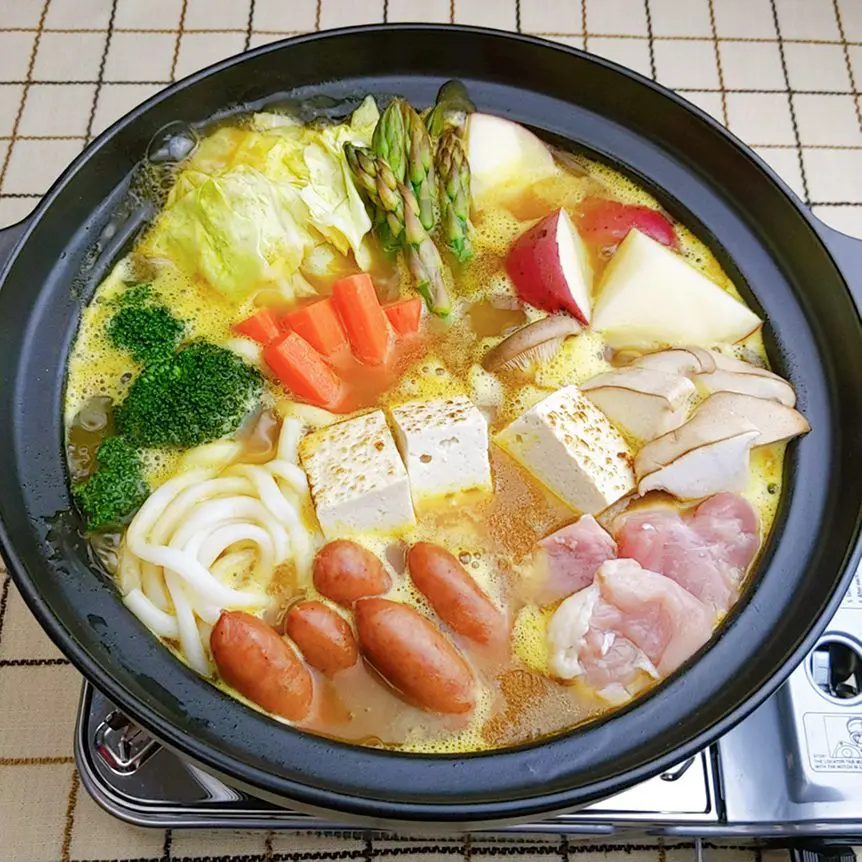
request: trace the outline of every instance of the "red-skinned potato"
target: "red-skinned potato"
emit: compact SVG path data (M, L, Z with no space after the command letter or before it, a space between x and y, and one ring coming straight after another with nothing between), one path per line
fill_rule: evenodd
M518 295L524 302L549 312L566 310L584 324L590 323L590 298L593 276L588 250L565 210L560 209L543 219L516 240L506 259L506 270L514 284Z
M590 197L580 203L578 217L578 231L589 241L603 247L616 246L624 239L632 229L636 229L673 250L678 250L678 242L673 224L661 212L643 205L624 204L619 202L595 197Z
M313 695L313 682L308 670L287 642L263 620L241 611L224 611L211 632L210 645L221 678L242 695L269 712L294 721L303 720L309 713Z

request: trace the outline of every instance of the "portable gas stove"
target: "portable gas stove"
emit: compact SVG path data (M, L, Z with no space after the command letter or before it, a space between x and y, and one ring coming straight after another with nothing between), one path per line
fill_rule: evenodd
M716 744L665 773L579 811L542 822L494 829L496 833L543 833L594 836L633 832L700 839L721 837L743 839L817 839L818 843L854 844L862 841L862 566L819 644L779 691ZM136 726L86 683L82 693L74 751L83 785L105 810L136 825L170 828L295 829L356 830L356 826L280 808L227 785L169 751Z

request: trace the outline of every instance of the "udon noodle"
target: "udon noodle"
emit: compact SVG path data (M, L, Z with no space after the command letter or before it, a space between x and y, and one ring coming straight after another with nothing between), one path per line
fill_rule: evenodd
M260 465L233 460L243 452L240 443L212 443L186 453L185 460L188 465L218 461L225 466L195 466L164 484L148 499L129 524L119 561L119 582L125 604L156 636L177 641L193 669L208 676L212 671L208 635L223 609L259 611L270 603L265 588L272 581L276 568L291 563L301 584L308 581L314 551L307 526L312 511L307 478L297 463L297 448L302 426L298 420L289 418L282 423L274 459Z

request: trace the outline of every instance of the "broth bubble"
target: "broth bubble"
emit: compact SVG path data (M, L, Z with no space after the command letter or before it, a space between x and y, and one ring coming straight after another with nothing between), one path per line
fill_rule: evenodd
M150 164L156 166L173 164L184 160L190 156L198 146L199 139L197 133L187 124L181 121L175 121L168 124L155 133L148 146L146 154L146 161Z

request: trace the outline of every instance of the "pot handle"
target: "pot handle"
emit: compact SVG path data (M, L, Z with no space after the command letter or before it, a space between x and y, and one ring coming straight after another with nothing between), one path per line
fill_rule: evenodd
M862 240L839 231L824 224L818 220L815 226L818 233L830 252L846 282L858 309L862 312Z
M2 273L6 265L12 257L14 249L25 232L29 225L29 219L25 218L24 220L5 228L0 229L0 273Z

